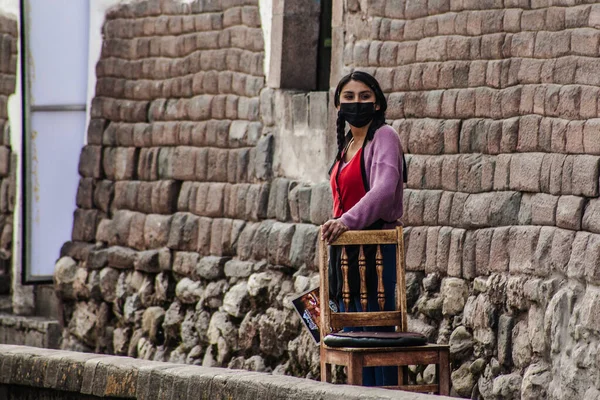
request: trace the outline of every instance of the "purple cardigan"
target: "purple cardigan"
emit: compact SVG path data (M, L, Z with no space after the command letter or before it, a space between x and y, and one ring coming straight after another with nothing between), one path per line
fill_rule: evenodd
M361 200L341 216L340 220L351 230L360 230L372 224L379 219L389 222L383 228L392 228L402 224L397 220L403 216L403 177L402 149L399 137L396 131L390 125L384 125L375 132L373 139L366 144L363 151L365 170L370 189Z

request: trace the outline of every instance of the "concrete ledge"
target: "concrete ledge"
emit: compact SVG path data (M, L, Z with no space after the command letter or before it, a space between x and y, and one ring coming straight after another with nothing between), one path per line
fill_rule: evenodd
M27 317L3 314L0 314L0 343L7 344L22 345L55 349L59 348L62 331L58 321L40 317Z
M156 398L186 400L209 399L292 400L296 399L347 400L421 400L447 398L443 397L380 389L329 384L298 378L237 370L201 367L141 360L131 358L46 349L12 345L0 345L0 392L9 385L45 389L82 394L88 396L147 400Z

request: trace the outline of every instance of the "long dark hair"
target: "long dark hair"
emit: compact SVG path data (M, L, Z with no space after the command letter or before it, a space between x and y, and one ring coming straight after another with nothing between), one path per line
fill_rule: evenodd
M372 140L375 131L385 124L385 113L387 109L387 101L381 88L377 80L371 75L365 72L359 71L355 71L341 78L337 86L334 97L334 103L337 108L340 104L340 98L341 92L345 85L352 80L361 82L368 86L374 92L376 100L376 104L379 108L375 113L373 120L370 125L365 140ZM338 151L330 172L336 162L340 160L344 149L350 139L351 133L345 131L345 121L340 111L338 112L337 121L337 139Z

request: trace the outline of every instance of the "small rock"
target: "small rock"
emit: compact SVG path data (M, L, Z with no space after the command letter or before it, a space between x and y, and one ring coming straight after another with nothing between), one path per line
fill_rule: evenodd
M183 321L184 317L182 307L180 302L174 301L169 307L165 314L163 325L162 324L166 342L175 341L179 338L180 332L180 326Z
M263 358L262 357L258 355L254 355L244 361L243 368L250 371L261 372L266 372L269 370L268 369Z
M512 333L514 322L514 318L508 314L504 314L500 316L498 324L498 360L502 365L509 366L511 365L512 357Z
M258 337L257 333L258 329L258 317L251 312L245 316L240 325L238 333L239 344L242 350L249 350L253 348L258 342Z
M232 316L238 318L242 316L246 313L249 308L248 293L247 282L240 282L227 291L224 297L223 302L223 310Z
M118 270L108 267L101 269L99 276L100 282L100 291L104 300L108 302L114 302L117 297L116 289L120 273Z
M126 322L132 323L136 323L136 312L142 310L142 306L140 298L138 294L134 294L127 297L123 309L123 315Z
M195 328L198 338L201 343L208 343L207 331L209 326L211 316L209 312L198 308L198 305L196 308L196 317Z
M228 314L221 311L216 311L211 317L207 331L207 335L209 343L215 345L219 345L219 339L223 337L233 350L237 350L238 346L237 340L238 334L236 327L232 323Z
M198 345L194 347L193 347L188 354L186 360L186 364L193 365L200 365L202 364L203 350L202 346Z
M230 361L227 366L227 368L232 369L237 369L239 370L244 369L244 361L245 361L244 357L240 356L236 357L233 357Z
M462 312L469 294L469 290L466 281L456 278L447 278L443 280L441 290L441 295L443 299L443 305L442 312L444 316L451 316L456 315Z
M113 347L115 354L120 355L126 355L129 347L129 337L131 334L131 328L126 327L124 328L116 328L113 332Z
M408 331L422 334L427 337L428 341L435 343L435 338L437 333L436 328L419 319L412 317L409 313L408 318Z
M216 309L222 306L223 302L223 295L228 291L229 287L229 283L225 280L221 280L216 282L210 282L205 288L203 296L200 301L203 305L211 309Z
M192 304L198 302L204 293L204 289L200 281L194 281L188 278L182 278L177 284L175 290L175 294L178 299L184 304Z
M155 296L158 301L164 302L172 300L175 290L175 285L173 281L170 277L168 273L162 272L157 274L155 278Z
M523 320L515 324L517 325L513 328L512 337L512 356L514 364L517 368L523 368L529 365L532 355L532 351L529 338L527 320Z
M432 293L437 291L439 288L441 281L441 279L438 273L431 273L433 274L428 274L422 281L425 291Z
M186 358L186 352L182 345L180 345L172 351L169 355L168 362L180 364L185 364Z
M226 262L224 266L224 273L226 277L246 278L250 276L253 272L254 268L254 263L249 261L244 261L233 259Z
M473 282L473 290L478 293L483 293L487 292L488 288L488 279L486 278L480 277L476 277Z
M295 277L294 284L294 289L295 293L302 293L310 289L310 277L300 275Z
M287 349L287 343L292 339L297 336L297 329L300 322L295 312L288 310L283 311L270 307L265 313L260 316L258 323L258 329L260 344L260 351L265 354L276 357L281 357Z
M472 374L477 376L481 374L484 370L486 366L486 360L482 358L478 358L471 364L469 368Z
M419 299L416 305L418 311L423 314L432 319L437 320L441 319L442 315L443 302L443 298L437 294L433 297L429 297L429 295L425 295Z
M541 363L534 363L527 368L524 374L521 387L521 400L532 400L543 399L547 397L547 390L552 380L552 375L549 369L550 369L548 365Z
M452 386L457 393L462 397L470 397L475 383L475 379L469 368L470 363L465 363L460 366L458 370L452 372L451 376Z
M72 257L62 257L57 262L55 266L54 279L55 288L60 296L65 299L75 299L76 297L74 291L73 284L75 281L77 273L77 263Z
M248 292L252 297L256 297L260 294L266 292L269 302L275 298L279 291L283 277L283 273L276 271L268 270L263 272L252 274L248 280Z
M519 373L513 373L511 374L498 376L493 382L493 386L492 393L499 398L506 400L521 400L521 390L522 378Z
M469 356L472 351L474 343L472 335L470 334L464 326L460 326L456 328L450 337L449 346L450 344L450 353L454 358L459 359L463 359Z
M407 305L408 309L411 309L417 301L421 293L420 285L423 280L424 273L420 272L406 272L406 295Z
M436 366L433 364L431 364L427 366L423 372L423 380L424 384L434 384L436 381Z
M155 343L162 342L162 325L164 320L165 314L165 310L160 307L148 307L144 312L142 319L142 332L148 335L151 341Z
M195 329L196 323L196 313L194 309L189 309L186 313L183 321L181 325L181 345L186 351L191 349L198 344L199 339Z
M144 307L153 306L155 297L154 294L154 283L153 279L150 275L146 275L137 293L139 295L141 303Z
M196 275L204 279L210 280L214 280L219 279L225 277L224 268L226 262L230 260L230 258L226 257L211 256L201 257L195 269Z

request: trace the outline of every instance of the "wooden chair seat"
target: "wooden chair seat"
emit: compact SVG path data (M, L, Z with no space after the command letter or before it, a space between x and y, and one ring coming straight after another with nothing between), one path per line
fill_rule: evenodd
M383 386L383 388L420 392L438 393L449 396L450 385L449 347L445 345L428 344L422 335L407 332L407 310L406 303L403 236L402 227L392 230L370 231L348 231L341 235L332 245L337 246L360 245L358 264L360 280L360 300L362 311L356 312L332 312L329 307L321 307L320 324L321 340L320 345L321 381L331 382L331 365L339 365L347 367L347 383L353 385L363 385L363 367L398 366L398 386ZM368 302L366 275L366 263L362 245L377 245L376 265L377 277L377 299L380 310L384 310L385 298L383 279L383 259L380 244L396 244L396 272L395 311L367 312ZM329 254L327 244L319 239L320 259L319 263L321 304L329 304ZM437 384L408 384L408 365L436 365ZM349 264L344 246L341 254L341 267L343 278L342 299L347 311L351 298L348 279ZM364 331L338 332L344 327L383 327L395 326L395 332L378 332Z
M417 346L421 346L427 344L427 340L425 336L417 333L399 332L337 332L339 333L329 334L323 338L324 344L329 347L370 348L379 348L384 347L391 348Z

